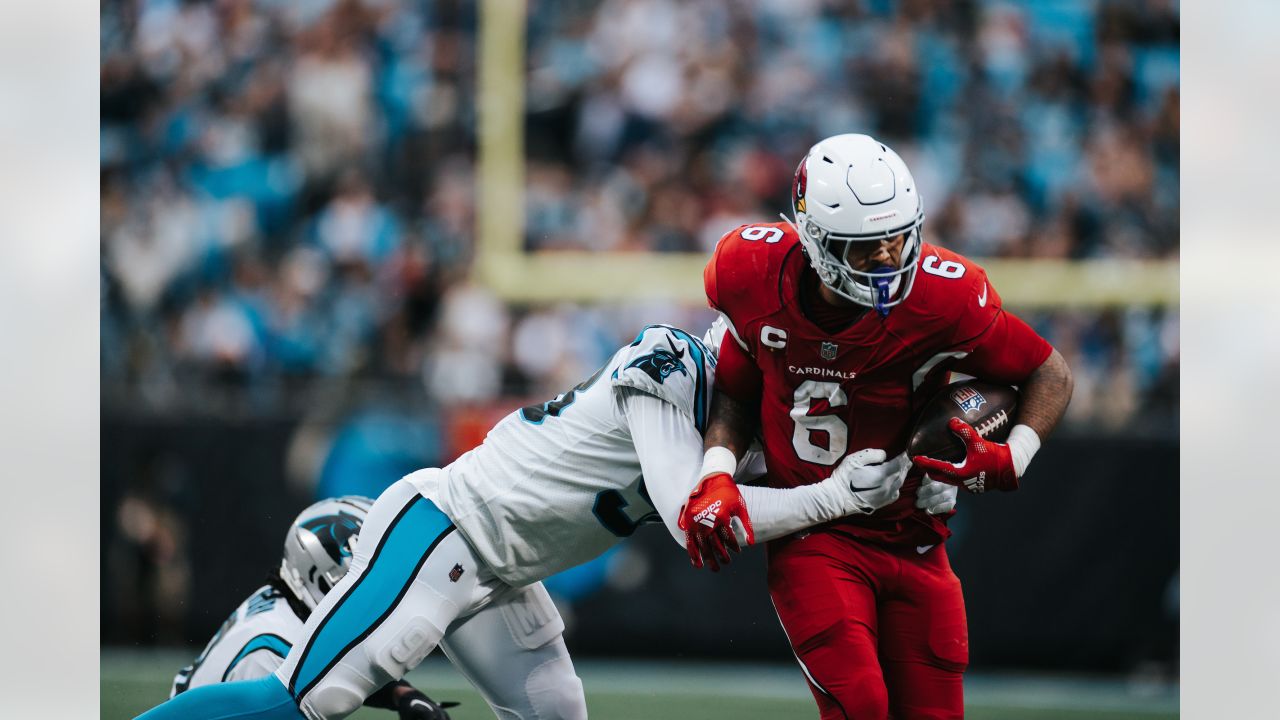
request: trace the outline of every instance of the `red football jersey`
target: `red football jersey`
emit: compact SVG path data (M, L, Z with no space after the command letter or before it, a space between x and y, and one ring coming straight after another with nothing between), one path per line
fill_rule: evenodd
M1047 358L1052 348L1027 325L1003 310L1001 300L982 268L956 253L924 243L910 296L883 317L871 309L841 332L829 333L815 324L801 311L800 288L810 263L793 228L785 223L743 226L723 236L703 274L709 304L727 317L735 342L724 339L715 387L741 400L752 401L747 395L760 394L760 431L771 485L789 488L825 480L846 455L866 448L883 448L891 457L905 450L915 410L948 382L952 368L990 381L1020 383ZM921 473L913 468L897 501L869 516L853 516L835 524L855 536L887 543L922 545L937 543L949 536L944 517L930 515L914 506Z

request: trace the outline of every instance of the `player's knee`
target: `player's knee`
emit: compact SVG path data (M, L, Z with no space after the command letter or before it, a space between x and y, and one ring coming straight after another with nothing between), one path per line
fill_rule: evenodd
M833 684L829 691L834 701L839 704L845 716L851 719L882 720L888 717L889 703L888 693L882 678L878 673L865 672L852 674L841 682Z
M929 655L924 661L940 673L960 675L967 669L969 661L969 653L967 631L967 626L961 625L955 628L949 628L942 631L932 633L929 640Z
M889 698L880 664L875 638L864 624L848 619L843 619L797 646L797 652L810 679L821 694L823 706L834 706L829 714L824 709L824 716L882 720L888 716Z
M573 669L570 659L566 656L538 666L529 676L526 682L526 692L538 719L584 720L588 717L583 686Z
M383 646L372 653L372 663L385 673L388 677L395 678L401 677L421 663L437 645L443 635L443 631L425 617L417 616L405 619L397 618L388 621L381 630L382 634L379 639L385 638Z
M327 684L310 692L299 706L309 718L323 718L327 720L346 717L360 708L365 698L353 689L334 684Z
M328 720L346 717L361 707L370 690L367 683L362 683L343 666L339 665L301 699L299 707L308 718Z
M885 662L885 670L892 697L891 710L895 719L906 720L953 720L964 717L963 663L935 658L926 662Z

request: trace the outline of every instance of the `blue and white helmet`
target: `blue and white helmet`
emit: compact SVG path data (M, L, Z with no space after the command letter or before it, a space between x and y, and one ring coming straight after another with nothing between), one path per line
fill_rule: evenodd
M921 250L921 230L924 220L923 205L908 166L893 150L868 135L844 134L826 138L812 147L797 168L793 183L793 209L800 240L822 282L842 297L884 313L907 298L912 287ZM886 240L904 232L906 236L898 267L882 267L869 272L858 271L849 262L848 253L854 243Z
M320 501L306 508L294 521L287 534L280 571L281 578L297 598L310 609L314 609L327 592L343 577L349 568L358 534L373 503L371 499L360 496L344 496Z

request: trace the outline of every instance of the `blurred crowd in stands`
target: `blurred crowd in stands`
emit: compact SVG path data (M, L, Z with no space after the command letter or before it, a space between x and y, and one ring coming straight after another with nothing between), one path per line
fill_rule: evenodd
M290 410L327 384L387 383L446 407L512 406L511 398L551 396L578 381L643 324L659 321L706 327L712 314L704 308L616 303L592 307L512 308L467 280L483 193L474 186L478 4L465 0L107 0L101 7L101 354L104 406L164 410L200 407L235 390L258 410ZM1179 14L1176 0L1038 0L1024 3L977 0L528 0L525 245L531 250L583 249L622 252L709 252L722 233L744 222L769 221L788 210L792 169L812 141L837 132L868 131L894 146L912 168L927 206L926 238L977 258L1177 258L1179 230ZM1026 317L1066 354L1077 373L1073 420L1112 428L1176 423L1179 344L1177 309L1027 312Z

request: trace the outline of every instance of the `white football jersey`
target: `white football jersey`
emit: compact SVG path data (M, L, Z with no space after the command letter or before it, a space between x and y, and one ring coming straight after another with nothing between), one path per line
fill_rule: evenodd
M629 346L623 347L596 373L554 400L519 410L499 421L482 444L440 471L420 471L407 477L446 513L498 577L513 585L527 584L594 558L644 524L661 521L649 497L631 430L620 408L623 393L647 393L672 404L688 421L686 432L701 434L706 427L716 360L701 340L678 328L654 325L646 327ZM684 477L664 478L660 481L684 483L678 491L683 498L696 480L696 461ZM699 458L701 442L695 434L695 452Z
M180 670L174 679L170 697L194 687L230 681L262 678L276 670L298 637L302 637L304 622L294 612L281 592L269 585L260 588L236 608L192 664Z

